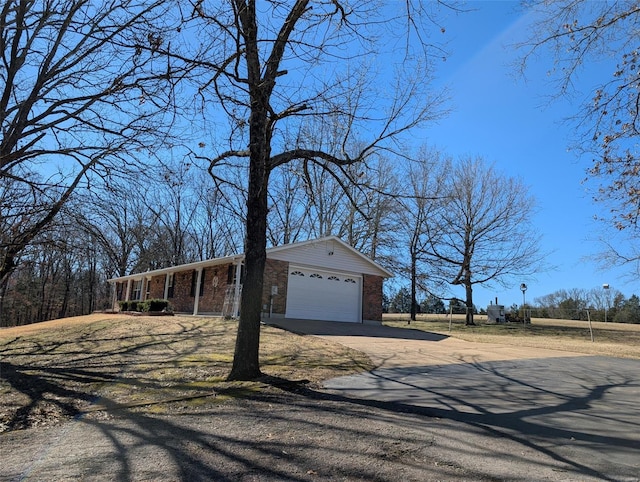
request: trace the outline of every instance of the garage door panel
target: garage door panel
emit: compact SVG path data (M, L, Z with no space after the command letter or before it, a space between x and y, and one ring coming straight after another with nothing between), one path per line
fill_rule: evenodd
M361 277L309 269L292 267L289 273L289 282L287 294L286 318L315 319L349 322L360 322L360 299Z

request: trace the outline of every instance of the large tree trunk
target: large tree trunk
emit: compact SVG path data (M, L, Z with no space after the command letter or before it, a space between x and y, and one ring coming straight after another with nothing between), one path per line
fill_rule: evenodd
M473 286L470 279L465 281L466 301L466 312L465 325L475 325L474 320L473 296L472 294Z
M264 99L259 97L252 102L252 114L250 120L250 155L245 244L245 276L240 305L240 318L232 368L227 380L251 380L261 376L259 364L259 349L263 280L266 257L268 202L268 192L270 145Z
M238 0L237 5L242 25L245 42L251 113L249 119L249 176L247 200L246 234L245 241L245 275L240 305L240 316L232 369L227 380L251 380L261 376L259 361L260 326L264 270L266 259L266 227L268 212L268 184L270 169L271 140L269 131L268 108L271 85L261 80L261 67L258 49L255 3L250 1L247 6Z
M227 380L251 380L261 376L259 357L260 327L264 269L266 258L267 181L268 173L263 163L257 167L252 161L250 169L249 192L247 204L247 234L245 240L245 276L241 298L240 309L240 316L232 369Z

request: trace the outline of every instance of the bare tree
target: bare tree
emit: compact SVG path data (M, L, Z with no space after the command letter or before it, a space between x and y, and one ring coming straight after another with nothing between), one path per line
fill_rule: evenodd
M234 254L241 252L244 229L243 219L235 215L234 209L229 209L227 202L228 197L217 187L211 185L208 173L204 173L196 182L195 189L198 196L196 217L194 221L194 241L200 254L198 259L209 259Z
M590 79L595 78L596 87L588 86L587 98L573 119L577 127L576 146L581 154L593 156L593 162L587 172L587 179L596 184L594 198L608 207L608 216L602 219L612 224L615 230L628 232L624 239L618 235L616 244L605 238L603 262L630 265L634 276L639 276L637 265L640 255L636 248L639 234L640 202L640 160L637 145L640 132L640 94L638 89L640 71L637 67L640 59L636 33L640 24L640 4L636 1L597 2L585 0L567 2L532 0L523 3L532 9L537 20L532 28L530 38L523 44L525 68L542 52L551 52L554 64L550 72L558 94L573 96L580 87L583 74L587 71ZM632 245L628 250L621 247L630 240Z
M228 120L227 137L221 144L230 148L210 158L212 176L217 177L217 167L234 163L242 167L248 162L245 256L246 271L241 300L241 312L233 364L229 379L253 379L261 374L258 360L263 272L266 256L269 179L274 169L296 160L302 160L332 171L337 168L360 162L377 149L394 147L393 140L433 116L439 99L428 95L430 55L440 56L441 52L431 49L423 39L433 24L431 14L436 5L407 2L399 14L396 8L379 8L378 2L362 2L355 7L345 2L300 0L289 4L274 2L261 4L259 10L255 0L230 0L216 10L208 10L204 2L197 2L194 12L194 23L201 23L201 33L209 26L214 28L205 49L209 57L201 63L210 70L210 76L200 90L204 100L215 99L208 107L218 106ZM300 135L306 125L340 125L342 142L333 150ZM365 140L355 150L350 140L354 137ZM385 72L377 70L386 61ZM385 49L390 55L379 58Z
M92 238L94 243L99 246L102 253L109 260L105 268L108 276L124 276L135 270L135 266L140 266L140 243L151 241L153 233L156 227L156 220L150 217L146 208L145 193L149 187L140 182L135 182L136 190L131 190L129 183L112 183L108 189L95 189L77 196L70 203L70 217ZM163 262L163 258L158 261Z
M309 214L308 205L305 198L305 192L303 178L301 174L301 168L296 169L296 164L292 163L283 167L275 173L277 177L271 181L272 187L269 193L270 216L267 228L269 243L275 246L300 241L300 236L304 231Z
M0 127L0 227L0 283L5 282L18 263L20 254L29 244L57 215L76 189L88 186L135 162L135 155L156 145L151 139L155 138L159 127L157 113L166 109L169 99L168 90L174 73L166 63L160 63L155 52L163 41L159 28L151 25L165 20L160 9L162 1L128 0L93 2L82 0L7 0L0 8Z
M464 158L445 171L442 180L447 199L424 223L426 239L421 257L432 267L430 274L434 279L465 287L467 313L466 324L473 325L473 286L494 281L507 285L513 283L513 278L531 275L542 268L542 258L539 246L540 237L532 227L531 218L534 212L534 201L521 181L497 172L493 167L487 167L481 158Z
M8 279L7 288L0 300L0 326L28 324L62 317L86 314L98 308L103 308L108 296L104 258L101 251L101 247L76 221L75 213L68 212L68 205L63 211L63 215L59 217L37 236L23 252L20 264Z
M357 249L384 266L392 270L397 263L397 243L399 208L397 200L401 190L398 177L397 166L402 160L385 156L370 156L356 174L358 183L351 197L352 208L349 213L354 220L354 227L349 227L349 238L352 245Z
M428 285L435 289L439 278L429 276L430 269L424 265L424 253L428 252L429 242L436 244L435 234L437 230L431 227L431 224L439 222L439 216L444 215L440 211L445 208L448 194L444 180L447 172L451 167L450 160L442 158L438 152L423 148L416 160L408 165L408 170L403 177L405 183L402 195L398 200L401 207L399 211L400 224L398 232L404 233L403 239L409 255L407 271L410 282L410 294L411 298L410 321L415 321L418 307L417 294L419 289L424 292L429 292Z

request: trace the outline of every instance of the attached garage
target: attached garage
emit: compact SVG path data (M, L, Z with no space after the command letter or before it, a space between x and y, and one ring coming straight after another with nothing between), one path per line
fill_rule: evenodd
M362 277L359 275L334 271L327 271L316 268L309 268L293 265L289 266L285 317L297 319L317 319L344 322L360 322L362 318L361 313L362 302L361 298L362 288Z
M269 310L271 318L283 317L289 319L317 320L361 323L365 321L380 321L382 316L382 280L393 275L389 272L355 249L336 237L327 237L268 249L265 276L266 288L278 294L271 297L273 309ZM286 276L279 278L281 272Z

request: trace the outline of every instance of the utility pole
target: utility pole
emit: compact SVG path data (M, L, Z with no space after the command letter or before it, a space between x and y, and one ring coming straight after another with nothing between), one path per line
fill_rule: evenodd
M605 291L606 295L605 298L604 317L604 321L606 324L607 320L607 310L609 302L609 284L606 283L602 285L602 286Z
M526 324L526 304L525 293L527 289L527 285L524 283L523 282L520 286L520 290L522 291L523 297L523 324Z

